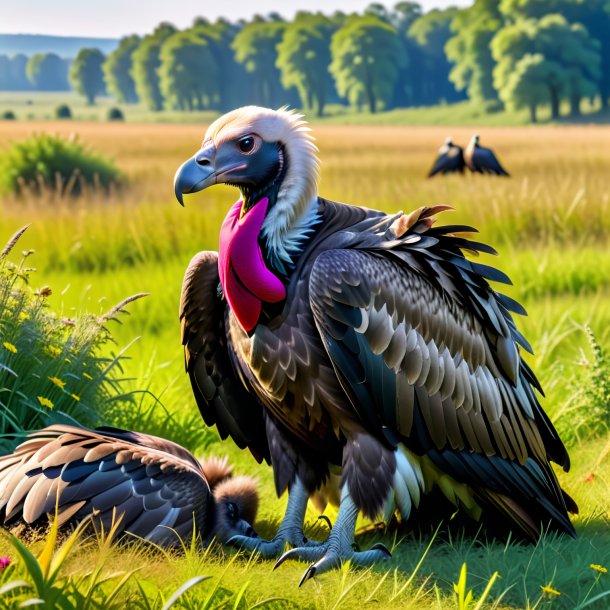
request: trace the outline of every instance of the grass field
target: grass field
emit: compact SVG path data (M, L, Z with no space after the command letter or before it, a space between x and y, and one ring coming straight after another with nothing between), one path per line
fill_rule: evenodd
M381 538L388 545L403 539L391 563L368 571L339 571L297 588L304 564L285 564L275 573L270 562L216 552L202 556L189 552L169 557L143 549L109 550L107 572L137 570L145 591L161 590L166 597L185 580L198 574L212 577L194 588L186 607L248 607L266 598L281 597L271 607L301 608L475 608L475 603L459 605L452 591L464 562L468 567L468 585L478 598L496 570L499 574L482 608L608 608L608 597L594 598L610 591L610 574L595 571L590 563L610 567L610 471L607 434L592 438L585 433L593 412L604 419L610 412L610 398L590 383L593 353L584 328L589 327L601 349L610 349L610 127L479 127L482 143L493 147L513 176L509 180L473 176L424 179L439 144L449 132L457 142L466 142L473 129L454 127L351 126L314 124L322 161L322 196L389 211L408 210L425 204L449 203L456 209L443 220L473 224L480 229L480 239L497 247L501 257L494 262L514 279L509 293L523 302L531 315L518 322L538 354L530 360L547 393L544 405L564 435L574 461L571 473L559 474L562 484L582 508L575 522L579 537L576 541L545 536L537 546L503 545L452 533L440 533L425 555L430 538L407 532L366 534L359 542L364 547ZM0 202L0 244L22 225L32 223L19 248L35 248L36 284L52 286L51 306L70 315L81 310L99 312L136 291L151 294L128 307L132 315L113 329L119 347L139 337L129 349L125 370L131 388L150 389L176 417L176 425L167 429L159 412L138 422L142 412L126 413L118 424L162 434L201 452L210 437L200 422L183 367L177 312L182 273L192 254L203 249L216 249L219 225L236 194L223 186L189 198L183 210L173 199L172 179L177 166L199 146L205 125L22 121L3 123L0 150L34 132L76 133L86 145L111 157L129 178L126 188L107 197L92 193L76 201L65 201L52 192L25 200L6 198ZM230 445L215 443L205 451L231 455L240 470L260 477L262 504L258 528L262 535L272 534L286 499L275 500L270 472ZM68 576L94 568L97 543L89 541L78 547L64 568ZM121 600L135 604L140 595L133 577ZM308 526L321 537L325 535L312 508L308 514ZM0 538L0 554L11 553L8 542ZM610 364L602 359L597 366L610 374ZM543 592L546 585L560 593ZM247 582L244 598L238 595Z

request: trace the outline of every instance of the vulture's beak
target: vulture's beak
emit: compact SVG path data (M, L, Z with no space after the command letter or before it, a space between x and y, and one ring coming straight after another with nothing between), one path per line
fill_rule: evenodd
M174 179L175 194L178 202L184 206L183 195L200 191L218 182L218 174L215 170L214 164L215 156L215 150L212 145L199 151L192 157L183 163L176 172Z

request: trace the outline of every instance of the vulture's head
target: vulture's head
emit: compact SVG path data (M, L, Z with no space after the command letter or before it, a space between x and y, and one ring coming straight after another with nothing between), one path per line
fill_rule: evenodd
M269 200L262 233L267 239L280 243L294 226L300 223L317 198L318 161L317 150L309 129L300 114L284 109L274 110L253 106L247 106L232 111L220 117L210 125L205 135L201 149L182 164L176 173L174 182L176 198L183 204L183 195L200 191L216 184L226 184L234 186L240 190L242 198L242 215L246 213L265 197Z
M479 145L480 136L478 134L474 134L472 138L472 143L475 145Z

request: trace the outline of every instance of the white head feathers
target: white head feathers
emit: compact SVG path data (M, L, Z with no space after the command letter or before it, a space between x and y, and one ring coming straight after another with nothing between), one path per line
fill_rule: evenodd
M234 139L249 133L257 134L265 141L282 143L287 159L287 170L279 190L276 203L268 213L261 231L263 237L267 242L271 256L277 258L274 262L282 268L282 262L291 263L291 252L298 248L317 216L317 185L319 174L318 150L310 129L300 113L283 108L276 110L254 106L246 106L230 112L220 117L210 125L206 133L204 144L212 140L217 148L224 140Z

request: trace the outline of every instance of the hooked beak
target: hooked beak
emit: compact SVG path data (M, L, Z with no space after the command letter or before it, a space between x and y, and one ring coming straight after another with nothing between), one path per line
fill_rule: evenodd
M176 172L174 179L175 196L180 204L184 205L183 198L183 194L198 192L212 185L217 183L218 174L215 170L213 159L214 158L213 151L202 150L197 152L196 154L181 165Z

